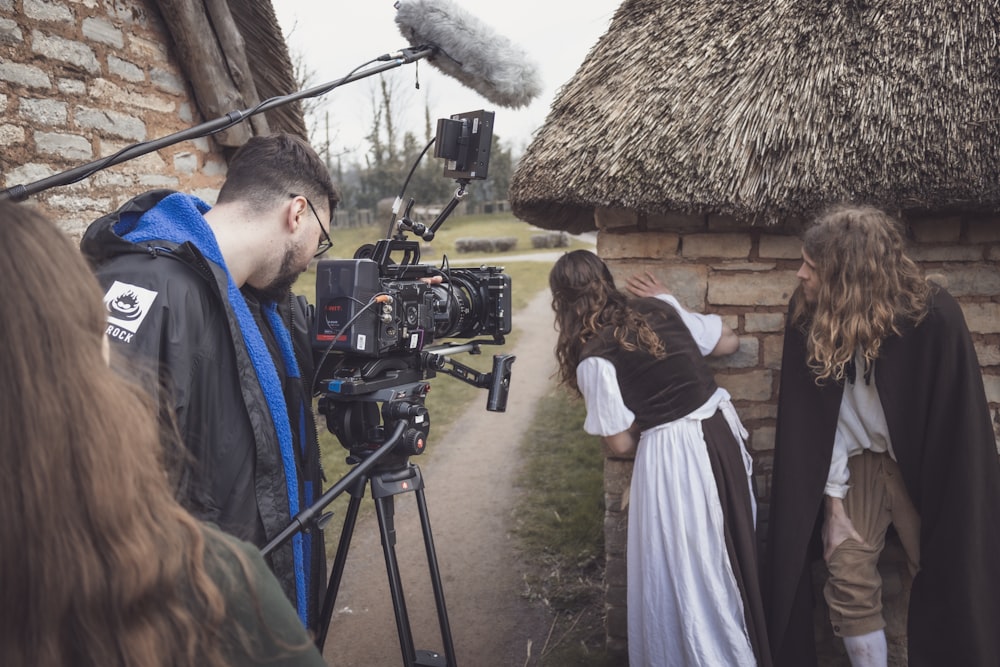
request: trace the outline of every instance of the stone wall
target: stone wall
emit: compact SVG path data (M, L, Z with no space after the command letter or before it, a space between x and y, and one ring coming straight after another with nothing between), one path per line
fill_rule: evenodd
M718 384L728 390L751 437L748 444L755 461L755 489L766 519L775 431L776 408L785 311L798 282L795 275L801 263L798 223L792 222L779 229L748 228L729 217L670 215L649 218L624 210L599 209L596 215L598 231L597 252L607 262L620 286L631 273L648 271L659 278L683 304L694 311L717 313L740 336L740 350L730 357L711 360ZM947 216L906 220L912 241L911 255L930 274L934 274L961 303L983 368L983 378L995 428L1000 434L1000 216L989 218L973 216ZM606 608L608 649L624 652L626 648L625 563L627 512L621 505L631 474L632 460L609 457L605 461ZM910 581L899 549L889 547L880 565L885 581L884 593L893 664L905 664L905 612ZM816 612L817 639L826 664L845 664L841 644L833 639L822 603ZM821 602L822 565L817 570L817 599Z
M170 37L154 4L148 0L0 0L0 188L24 185L109 156L135 143L165 137L205 121L198 116L191 92L172 53ZM28 199L56 221L72 236L78 238L90 221L114 209L133 196L149 189L168 188L191 192L213 204L226 170L226 159L210 137L176 144L97 172L78 183L47 189Z

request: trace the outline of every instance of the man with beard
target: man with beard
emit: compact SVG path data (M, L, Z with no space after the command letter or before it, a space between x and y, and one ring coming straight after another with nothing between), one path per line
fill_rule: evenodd
M253 137L234 154L214 208L194 196L165 190L144 193L91 225L80 244L105 290L109 337L115 349L116 364L158 393L163 416L175 415L186 449L170 472L177 476L179 498L194 515L262 548L322 492L317 433L310 406L313 367L304 300L291 296L290 287L311 262L332 246L327 229L339 199L326 167L309 145L292 135ZM269 555L269 564L306 626L314 630L326 565L321 532L297 535Z

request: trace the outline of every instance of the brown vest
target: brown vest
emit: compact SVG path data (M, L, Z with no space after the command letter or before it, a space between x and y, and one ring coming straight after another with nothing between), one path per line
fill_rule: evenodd
M642 314L663 342L667 355L659 359L644 351L625 351L615 339L612 327L607 327L584 346L580 359L594 356L606 359L614 365L624 403L636 415L635 424L642 430L678 419L692 412L706 402L717 388L714 378L690 332L675 309L657 298L651 297L631 300L629 305ZM636 341L633 334L629 342Z

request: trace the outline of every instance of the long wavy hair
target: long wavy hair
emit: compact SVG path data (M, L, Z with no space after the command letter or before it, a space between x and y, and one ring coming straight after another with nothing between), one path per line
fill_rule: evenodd
M799 293L793 313L793 324L800 327L806 335L809 365L819 383L827 380L842 381L848 364L860 347L867 364L877 359L883 341L891 335L900 333L901 325L918 323L926 316L930 288L919 268L905 253L905 241L902 225L881 210L865 206L838 206L821 215L803 236L803 249L815 265L819 285L815 303L809 304Z
M628 298L616 288L613 278L606 264L594 253L584 250L577 250L565 254L557 260L550 272L549 281L558 336L556 348L559 381L579 393L579 388L576 381L576 371L584 345L604 329L611 327L616 341L627 351L643 350L658 358L664 357L665 351L662 341L640 313L630 307Z
M153 399L108 366L105 336L106 315L99 286L79 252L53 224L24 205L0 202L0 245L6 257L0 264L0 341L0 402L0 665L34 667L224 665L222 637L233 638L222 593L209 575L208 565L237 558L245 575L249 566L236 550L205 545L205 528L175 502L159 454L164 428Z

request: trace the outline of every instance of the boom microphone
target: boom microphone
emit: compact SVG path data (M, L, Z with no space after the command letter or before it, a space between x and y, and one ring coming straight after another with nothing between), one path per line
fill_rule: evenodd
M397 12L396 21L402 34L413 45L426 45L434 47L438 52L428 61L446 74L453 77L498 105L513 108L525 106L540 93L542 87L537 68L529 59L526 52L506 38L496 33L483 22L448 0L399 0L396 4Z

